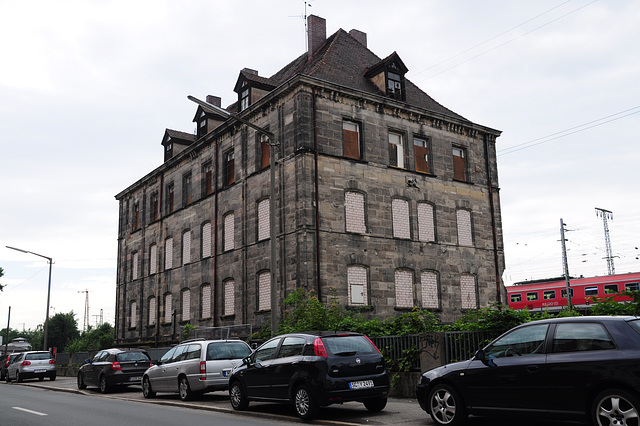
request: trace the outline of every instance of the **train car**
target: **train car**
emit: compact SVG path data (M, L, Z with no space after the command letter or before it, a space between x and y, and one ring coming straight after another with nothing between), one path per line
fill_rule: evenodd
M567 287L564 277L548 280L538 280L518 283L512 286L507 286L508 302L510 308L517 309L528 309L532 311L558 311L567 307ZM582 310L588 310L593 297L614 297L617 302L629 301L630 297L618 296L618 292L629 291L639 291L640 273L627 273L587 278L570 278L570 288L571 300L575 309Z

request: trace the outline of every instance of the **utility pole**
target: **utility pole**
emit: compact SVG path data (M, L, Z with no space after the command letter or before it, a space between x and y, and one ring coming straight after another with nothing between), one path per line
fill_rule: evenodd
M603 221L605 238L606 250L606 256L608 271L608 275L612 275L615 274L615 269L614 265L611 245L610 241L608 225L607 220L609 217L613 221L613 212L600 208L595 208L596 212L596 215L602 217Z
M573 309L571 294L570 281L568 268L568 264L566 250L566 241L564 233L565 231L565 225L562 218L560 220L560 228L561 238L562 252L563 266L566 285L567 301L567 305L570 310Z
M78 293L85 293L85 299L84 318L83 331L87 331L87 327L89 324L90 319L89 314L89 293L88 289L83 290L85 291L78 291Z

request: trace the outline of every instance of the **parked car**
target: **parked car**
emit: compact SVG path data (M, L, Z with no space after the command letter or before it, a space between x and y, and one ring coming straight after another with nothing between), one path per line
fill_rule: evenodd
M139 349L123 349L113 348L100 351L94 356L92 360L86 360L84 365L80 367L77 377L77 388L84 389L88 386L97 386L102 393L107 393L116 386L120 386L137 385L141 384L142 375L151 365L150 357L146 351Z
M37 378L42 381L46 376L52 381L56 379L57 372L55 359L52 354L46 351L29 351L18 353L11 361L5 378L8 383L15 379L17 382L21 382L25 379L33 378Z
M162 356L157 365L152 366L144 373L142 381L142 391L145 398L155 397L156 392L167 392L178 393L181 400L185 401L194 398L196 394L227 389L230 373L233 367L240 363L242 359L251 353L251 349L248 344L240 340L212 340L194 339L182 343L174 347Z
M245 410L251 401L268 401L288 403L293 405L298 416L304 419L313 418L317 413L319 407L351 401L360 401L369 411L380 411L386 406L389 387L389 380L383 356L369 338L362 334L347 333L320 332L287 334L272 338L259 347L252 355L244 359L241 365L232 372L229 383L230 403L235 410Z
M0 358L0 380L5 380L8 367L11 361L14 357L18 355L18 353L13 353L11 354L5 354L1 357Z
M640 410L640 319L636 317L594 317L560 318L530 322L514 328L493 341L469 360L450 364L430 370L423 374L417 389L417 398L422 408L429 413L436 424L452 426L464 424L467 415L513 415L561 420L590 420L593 425L638 425Z

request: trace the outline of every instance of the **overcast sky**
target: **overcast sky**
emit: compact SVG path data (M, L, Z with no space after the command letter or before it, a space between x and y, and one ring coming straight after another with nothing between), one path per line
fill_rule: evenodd
M165 128L193 132L195 107L185 96L218 95L225 107L237 98L232 90L241 69L247 66L268 77L305 51L305 4L302 0L74 1L4 1L0 1L0 186L0 265L5 271L0 302L0 328L4 328L11 305L11 328L32 328L45 321L48 263L40 257L6 249L7 244L54 259L51 296L51 314L74 310L81 329L84 323L85 290L89 291L90 322L94 326L102 309L104 320L114 323L118 209L115 195L163 163L161 141ZM613 220L608 220L616 272L640 271L640 221L638 184L640 104L640 1L547 0L529 1L426 0L364 1L313 0L306 12L327 19L327 36L340 29L366 31L369 49L382 58L396 51L409 69L407 77L445 106L475 123L504 131L497 141L501 203L506 261L505 285L522 280L562 276L560 218L567 222L567 246L570 275L607 275L603 220L595 214L596 206L613 212Z

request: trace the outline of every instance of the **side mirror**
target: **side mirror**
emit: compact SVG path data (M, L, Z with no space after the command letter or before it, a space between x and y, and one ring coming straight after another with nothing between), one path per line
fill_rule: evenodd
M482 361L485 361L486 359L485 354L483 349L479 349L475 354L475 359Z
M89 364L91 361L89 359L85 359L84 362L85 364Z
M245 365L249 365L251 362L251 356L248 356L242 359L242 364Z

